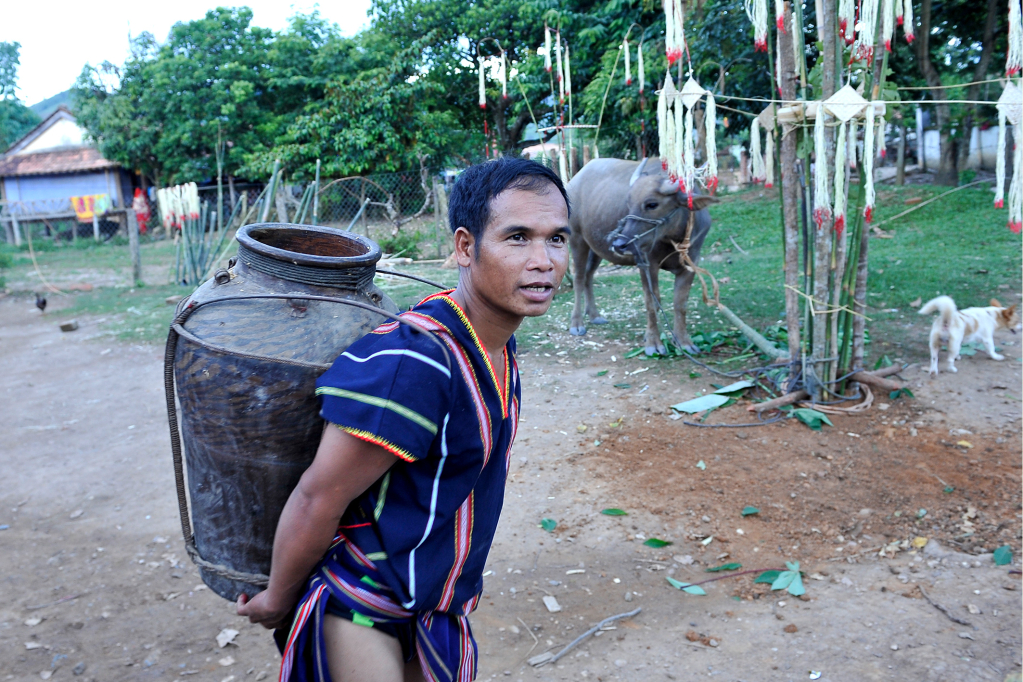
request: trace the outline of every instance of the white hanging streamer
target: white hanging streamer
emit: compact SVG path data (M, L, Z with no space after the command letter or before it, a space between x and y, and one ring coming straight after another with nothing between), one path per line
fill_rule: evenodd
M658 151L661 162L662 170L667 170L668 158L668 144L667 122L668 116L666 91L668 82L670 82L670 75L666 75L664 86L658 94L657 105L658 141Z
M754 37L755 51L767 51L767 41L768 19L767 0L745 0L745 10L754 28Z
M708 92L707 97L704 120L705 124L705 133L707 164L707 169L705 179L705 185L708 192L713 193L718 185L718 171L716 151L716 106L715 99L712 93Z
M846 198L845 183L847 152L848 147L847 140L847 123L840 122L838 132L835 156L834 201L834 230L840 236L845 228L846 206Z
M800 19L800 12L792 11L792 42L794 54L794 61L797 77L800 73L803 60L805 53L805 38L802 25Z
M750 130L750 152L752 168L751 170L753 184L758 183L766 178L763 158L761 152L761 145L760 134L761 126L758 118L754 118Z
M1011 231L1018 234L1023 230L1023 144L1021 144L1020 136L1023 129L1023 124L1014 125L1014 149L1013 176L1010 184L1009 197L1009 219L1008 226Z
M1004 111L999 110L998 115L998 135L996 153L996 192L994 202L995 208L1004 208L1005 162L1006 134L1006 116Z
M784 23L784 4L785 0L775 0L775 6L776 28L781 32L785 32Z
M565 95L570 97L572 93L571 86L571 74L569 50L567 43L564 47L564 69L565 87L564 89Z
M887 154L885 132L886 134L886 121L883 115L881 115L878 120L877 129L877 134L876 138L877 142L877 154L875 158L885 159Z
M901 0L883 0L881 8L882 16L882 37L887 51L891 53L891 42L894 31L895 13L894 2L898 2L901 6Z
M1017 75L1023 68L1023 21L1021 21L1021 0L1009 0L1008 16L1009 26L1008 46L1006 64L1006 77Z
M560 31L556 31L555 36L555 55L557 78L559 89L559 103L564 103L565 97L565 92L562 59L562 53L560 35Z
M545 46L545 69L548 73L552 71L551 53L552 49L550 29L545 22L544 32Z
M857 140L858 134L858 120L854 118L849 121L850 125L849 132L847 137L848 143L847 157L849 168L855 170L856 166L856 160L858 148Z
M685 108L680 97L675 96L671 105L674 123L675 138L674 147L673 172L670 166L669 171L673 180L679 180L683 179L686 145L687 131L685 125Z
M638 69L639 91L642 95L644 91L645 76L643 54L643 44L641 41L638 45L637 55Z
M665 17L665 52L670 66L673 61L673 56L676 43L676 39L674 33L674 23L673 19L674 5L673 0L663 0L662 4Z
M856 25L859 33L858 39L854 53L857 59L866 59L869 63L873 56L873 47L875 42L877 17L879 0L862 0L859 20Z
M502 49L501 58L501 73L502 95L503 100L508 98L507 91L507 82L508 70L506 54Z
M838 11L840 35L845 41L847 45L851 45L854 41L855 19L855 9L854 0L839 0Z
M559 170L561 178L563 183L567 184L569 180L567 165L564 150L559 148L558 154Z
M674 31L675 39L676 43L674 53L674 57L671 61L673 62L681 59L686 49L686 44L684 26L684 7L683 0L673 0L673 9Z
M684 121L685 129L683 137L683 149L680 179L680 189L688 195L689 208L692 208L692 194L695 188L694 137L694 125L692 107L686 108ZM675 106L682 106L680 100Z
M826 166L825 114L823 106L818 106L814 126L815 161L814 166L814 198L813 219L818 229L822 229L824 224L831 220L832 214L828 183L828 170Z
M912 43L915 37L914 30L914 22L912 0L903 0L903 6L904 10L903 15L903 25L904 33L907 43Z
M766 141L764 166L765 172L765 187L769 188L773 187L775 178L774 164L775 148L775 138L773 129L769 128L765 130Z
M632 79L631 73L630 54L628 40L624 38L622 48L624 50L625 64L625 85L627 86L631 85Z
M479 105L481 109L486 109L485 79L484 68L484 60L481 54L479 57L479 68L478 72L479 76Z
M872 222L875 201L874 176L873 170L874 166L874 159L876 155L875 141L874 107L872 101L865 109L866 119L864 125L863 177L862 181L865 183L865 198L864 217L867 223Z

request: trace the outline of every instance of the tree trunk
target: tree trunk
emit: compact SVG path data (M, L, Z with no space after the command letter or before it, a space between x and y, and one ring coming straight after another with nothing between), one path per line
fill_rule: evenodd
M956 141L951 134L951 119L949 104L936 104L934 108L940 135L940 156L939 167L935 176L935 184L953 186L958 186L958 155ZM928 86L936 88L942 85L941 79L931 59L929 46L931 30L931 22L932 0L921 0L920 25L915 42L917 61ZM930 90L931 95L937 103L946 100L946 91L942 89Z
M896 177L895 181L897 186L903 186L905 183L905 170L907 131L904 118L900 116L899 124L898 122L900 134L898 145Z
M800 226L799 222L801 193L800 184L800 170L797 157L798 127L784 126L781 132L780 157L784 227L784 265L786 320L788 338L789 358L794 359L800 357L801 342L800 333L800 300L798 293L800 286L799 259ZM782 98L790 101L796 99L796 70L798 66L794 64L794 58L791 31L779 32L780 65ZM793 25L791 4L786 2L785 21L789 28Z
M966 99L970 101L979 101L981 85L978 81L985 80L994 51L994 38L996 26L1001 15L999 11L1000 0L987 0L987 15L983 35L981 56L975 67L972 80L974 84L970 86L967 91ZM958 162L958 168L966 168L968 161L972 136L973 123L976 111L978 105L969 104L962 105L965 109L965 113L962 119L963 132L960 138Z
M821 27L823 38L823 66L821 99L827 99L835 93L839 67L839 54L837 24L837 0L824 0ZM814 241L814 265L813 304L815 310L826 310L831 299L830 291L833 221L828 220L816 231ZM813 319L812 346L813 370L818 382L826 380L827 372L827 333L829 325L827 315L816 315ZM835 129L828 128L826 136L826 150L824 159L817 158L815 163L824 163L829 176L829 185L833 186L835 147ZM809 386L815 400L823 400L822 386L818 383ZM818 115L824 115L820 109Z

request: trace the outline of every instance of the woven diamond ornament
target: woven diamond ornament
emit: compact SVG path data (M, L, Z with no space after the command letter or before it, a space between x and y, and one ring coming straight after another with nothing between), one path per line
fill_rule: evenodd
M1010 79L1007 83L996 105L998 112L1004 114L1007 120L1014 125L1019 125L1023 114L1023 93Z
M687 109L692 109L707 91L694 79L690 77L679 92L679 97Z
M831 97L823 102L828 112L837 118L840 122L844 123L859 115L869 103L848 84L847 84Z

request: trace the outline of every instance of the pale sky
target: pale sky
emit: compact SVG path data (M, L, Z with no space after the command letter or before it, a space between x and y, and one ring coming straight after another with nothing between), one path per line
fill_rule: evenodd
M368 25L369 0L327 0L321 3L305 0L252 0L236 3L211 0L162 0L152 1L104 0L92 3L56 3L41 11L42 7L26 0L4 0L3 19L0 23L0 40L21 42L18 97L28 106L68 89L74 82L86 63L98 64L104 61L122 65L128 55L128 35L149 31L161 42L165 40L173 23L201 18L208 9L223 5L235 6L244 4L253 9L253 25L279 30L287 26L288 18L298 12L306 13L318 8L323 17L338 24L343 35L352 35Z

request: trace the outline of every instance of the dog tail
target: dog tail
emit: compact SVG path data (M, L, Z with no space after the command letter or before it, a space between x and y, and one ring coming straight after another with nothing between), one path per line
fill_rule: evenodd
M939 296L929 301L922 306L919 312L921 314L930 314L936 312L940 314L943 324L948 325L957 311L957 308L952 298L945 296Z

